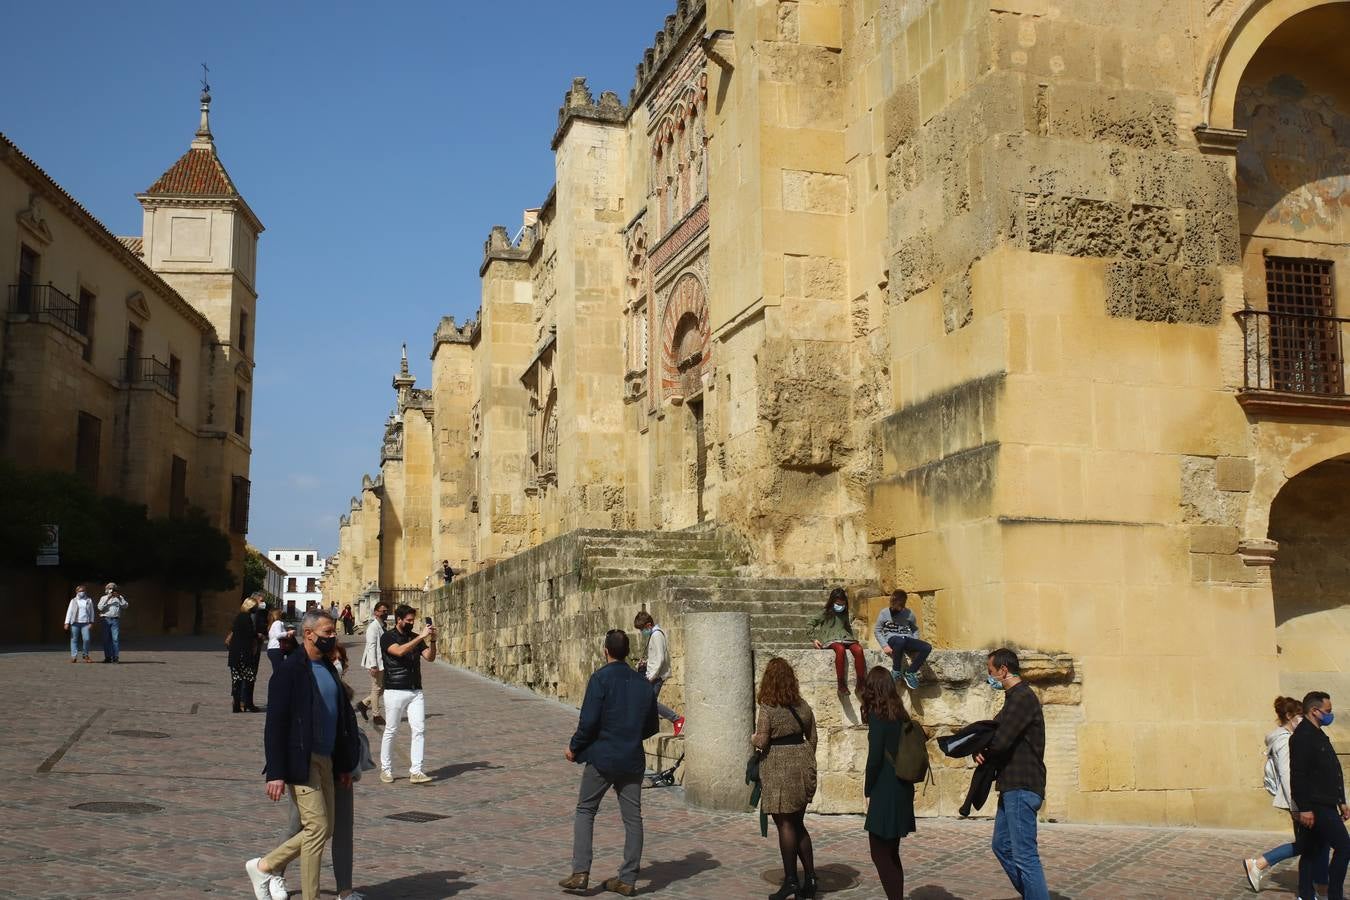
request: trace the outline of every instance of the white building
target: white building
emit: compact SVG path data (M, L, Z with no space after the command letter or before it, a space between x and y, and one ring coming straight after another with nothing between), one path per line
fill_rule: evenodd
M321 606L323 597L320 587L320 582L325 566L325 559L314 549L274 548L267 551L266 558L285 572L284 591L281 595L286 609L292 613L304 613L308 608Z

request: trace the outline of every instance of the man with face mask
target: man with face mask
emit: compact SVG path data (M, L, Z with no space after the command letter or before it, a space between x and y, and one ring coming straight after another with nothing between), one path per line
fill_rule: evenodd
M1043 804L1046 780L1044 760L1045 728L1041 703L1033 691L1020 677L1020 663L1014 651L1002 647L987 656L987 681L993 690L1005 692L1004 706L994 719L996 730L987 750L973 757L980 766L987 758L999 765L996 784L999 795L992 844L993 850L1013 886L1024 900L1050 900L1037 843L1037 812Z
M1295 850L1300 854L1299 873L1299 897L1314 898L1315 860L1325 847L1331 847L1332 855L1328 873L1328 900L1343 900L1345 878L1350 857L1350 837L1344 823L1350 816L1350 808L1347 804L1343 775L1335 750L1324 730L1333 723L1334 716L1330 694L1314 690L1303 697L1304 716L1289 739L1289 762L1292 804L1297 810L1298 832Z
M392 751L394 738L404 714L408 717L411 733L409 782L413 784L425 784L433 780L423 772L424 752L425 710L420 669L420 661L435 661L437 631L430 623L421 634L414 634L417 611L408 605L399 605L395 610L395 628L380 637L384 669L383 684L386 722L381 745L381 782L390 783L394 780L392 772Z
M245 866L257 900L274 900L287 896L279 873L298 856L301 861L302 897L306 900L319 898L319 879L324 847L332 832L334 818L335 782L350 789L351 773L359 766L360 754L355 716L337 674L328 658L337 640L336 622L323 611L306 612L300 626L304 644L275 670L269 682L265 732L267 796L278 802L288 787L300 814L301 830L266 856L249 860Z
M655 623L651 614L644 610L635 615L634 625L647 640L646 657L639 669L645 668L645 676L658 697L664 682L670 678L671 670L667 636L662 628ZM671 708L660 703L658 698L657 708L659 717L672 722L675 736L681 735L685 722L685 718Z

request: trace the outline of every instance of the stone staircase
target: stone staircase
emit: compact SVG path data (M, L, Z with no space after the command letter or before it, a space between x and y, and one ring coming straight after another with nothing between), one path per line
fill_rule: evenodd
M684 532L649 532L584 530L578 533L581 557L581 586L597 590L664 576L729 576L743 562L717 533L707 530Z
M704 527L676 532L646 532L585 530L577 533L581 551L581 585L600 592L646 582L644 595L663 595L668 607L686 612L743 611L750 614L751 636L755 651L801 647L807 641L810 621L819 615L831 584L823 579L769 578L746 576L744 555L714 529Z

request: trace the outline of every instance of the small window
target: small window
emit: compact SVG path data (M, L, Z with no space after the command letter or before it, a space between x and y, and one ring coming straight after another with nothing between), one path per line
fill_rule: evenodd
M1343 367L1339 334L1340 324L1335 318L1333 263L1327 260L1268 256L1266 261L1267 303L1270 317L1269 356L1270 371L1274 389L1281 391L1329 395L1341 394L1344 389Z
M288 578L287 585L287 591L293 593L297 591L297 579L293 577Z
M307 578L306 593L312 593L316 592L316 578Z
M294 554L293 557L293 561L298 562L299 558L299 554Z
M92 488L97 490L100 458L101 428L101 419L82 411L78 413L75 467L76 474Z
M231 480L230 526L232 533L241 534L246 534L248 527L250 492L250 481L242 476L233 476Z
M243 389L236 389L236 402L234 432L238 436L243 437L245 432L245 414L246 394Z
M91 291L81 288L79 292L77 329L86 339L82 354L83 359L87 362L91 362L93 357L94 335L95 296Z
M306 566L311 568L314 564L314 557L311 553L306 556Z
M248 336L249 316L248 312L241 310L240 314L239 327L238 346L241 353L246 353L248 345Z
M171 460L171 478L169 508L170 518L176 519L180 518L185 514L187 503L187 461L175 455Z

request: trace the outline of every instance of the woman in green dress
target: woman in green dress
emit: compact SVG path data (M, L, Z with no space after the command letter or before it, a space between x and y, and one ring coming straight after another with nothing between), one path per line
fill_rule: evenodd
M911 720L903 705L892 676L885 668L877 666L867 674L862 694L862 715L869 728L869 747L865 775L864 792L869 800L865 822L871 856L888 900L901 900L904 895L904 875L899 850L900 839L916 830L914 811L914 785L897 779L893 762L899 751L902 725Z

